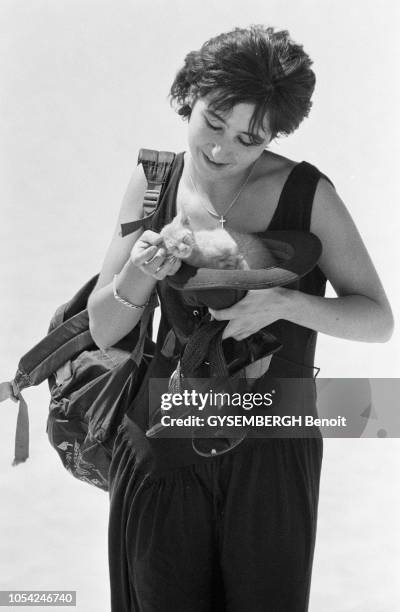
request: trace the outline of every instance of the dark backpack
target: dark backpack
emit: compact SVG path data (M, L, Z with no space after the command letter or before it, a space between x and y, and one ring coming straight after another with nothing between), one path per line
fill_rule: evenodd
M29 453L29 427L27 405L20 392L25 388L39 384L47 378L51 394L50 407L47 423L47 432L50 442L57 452L65 468L80 480L90 483L104 490L108 490L108 474L114 440L123 416L132 402L154 352L155 345L152 341L152 322L154 310L158 303L155 291L152 295L139 323L129 334L113 347L105 352L98 349L90 335L87 302L99 276L95 276L86 283L71 300L59 307L52 318L47 335L21 358L14 380L0 385L0 401L9 398L19 402L14 465L27 460ZM129 224L129 233L140 227L148 228L159 203L168 179L175 155L171 153L140 149L138 163L142 163L148 183L143 204L144 218Z

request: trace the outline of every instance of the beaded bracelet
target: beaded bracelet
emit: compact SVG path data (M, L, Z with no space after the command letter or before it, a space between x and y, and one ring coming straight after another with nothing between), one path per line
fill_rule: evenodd
M139 310L143 310L148 305L148 301L143 305L136 305L120 296L117 291L116 285L116 281L119 274L115 274L113 278L113 293L114 297L117 301L130 308L136 309Z

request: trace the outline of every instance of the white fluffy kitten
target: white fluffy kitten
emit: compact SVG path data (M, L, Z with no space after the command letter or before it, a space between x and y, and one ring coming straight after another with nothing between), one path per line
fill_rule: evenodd
M193 230L190 225L190 219L183 213L179 213L172 221L161 230L161 234L168 253L184 260L192 266L197 267L223 269L259 269L273 265L275 261L271 253L261 240L255 235L242 233L229 229L218 228L211 230Z

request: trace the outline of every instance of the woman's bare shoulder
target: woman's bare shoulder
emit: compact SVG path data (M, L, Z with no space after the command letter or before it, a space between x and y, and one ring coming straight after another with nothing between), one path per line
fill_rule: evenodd
M292 170L297 164L297 162L267 150L261 155L254 178L254 192L257 196L259 200L263 202L267 209L272 213L278 201L284 185Z
M260 159L258 171L258 177L267 180L278 180L286 177L298 163L298 162L268 150L265 150L261 156Z

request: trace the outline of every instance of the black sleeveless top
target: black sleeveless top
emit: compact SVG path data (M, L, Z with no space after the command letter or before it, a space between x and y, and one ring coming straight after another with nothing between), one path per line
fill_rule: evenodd
M266 231L285 230L309 231L313 201L317 183L322 175L317 168L306 162L302 162L294 166L285 183L271 221ZM271 376L285 378L306 378L314 376L314 361L317 333L313 330L281 319L267 328L283 344L283 348L273 356L268 372ZM162 313L157 342L157 347L162 347L169 330L173 328L180 339L190 335L198 323L199 309L185 304L180 293L169 286L167 281L163 280L157 284ZM158 231L176 215L176 199L178 188L184 165L184 154L179 152L174 162L169 182L152 225L154 231ZM325 293L326 277L317 265L308 275L286 287L322 297ZM258 236L262 237L264 232L260 232Z
M151 424L152 416L160 409L160 395L167 390L162 386L176 368L182 347L182 338L187 338L198 325L200 315L197 308L186 304L180 292L170 287L164 279L158 283L157 288L161 305L161 317L155 354L123 421L123 431L130 441L131 452L135 454L135 471L145 476L163 473L177 467L215 461L214 457L203 457L193 451L191 438L148 438L145 433ZM262 387L266 375L278 379L295 378L294 399L299 408L313 413L315 405L315 388L313 363L317 335L315 331L280 319L268 328L283 343L283 348L272 359L268 371L258 381ZM285 184L268 230L309 230L312 205L316 186L321 174L316 168L302 161L293 168ZM175 216L177 191L184 164L182 152L176 156L167 188L152 222L152 229L158 231ZM318 267L290 287L311 294L324 296L326 278ZM269 440L247 438L228 454L238 453L250 445L255 447Z

